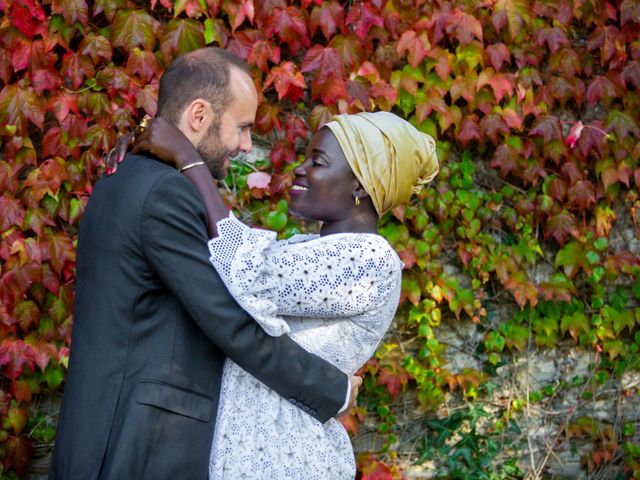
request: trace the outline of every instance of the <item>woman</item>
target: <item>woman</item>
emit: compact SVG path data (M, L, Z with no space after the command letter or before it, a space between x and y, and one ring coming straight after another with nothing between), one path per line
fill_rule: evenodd
M207 205L213 239L209 243L212 263L236 300L272 336L287 334L296 342L350 374L354 373L371 357L393 319L400 293L402 263L387 241L376 233L378 217L409 199L414 190L432 179L438 171L434 140L397 116L386 112L336 116L312 137L303 163L293 171L296 177L290 192L289 211L302 218L321 221L320 235L300 235L288 240L276 240L276 233L247 227L220 208L222 203L208 170L189 141L168 122L156 118L138 141L133 151L146 151L175 166L192 180ZM210 479L354 479L355 463L348 435L338 420L332 419L323 425L254 379L231 360L226 360L209 471Z

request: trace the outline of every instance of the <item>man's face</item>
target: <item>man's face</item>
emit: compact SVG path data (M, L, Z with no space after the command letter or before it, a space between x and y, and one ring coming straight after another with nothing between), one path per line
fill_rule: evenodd
M237 69L232 69L230 79L230 89L233 97L227 108L221 116L216 116L212 110L213 119L205 135L196 147L216 179L223 179L226 175L229 165L230 159L240 152L250 153L252 146L250 131L254 123L258 103L258 99L254 84L249 75Z

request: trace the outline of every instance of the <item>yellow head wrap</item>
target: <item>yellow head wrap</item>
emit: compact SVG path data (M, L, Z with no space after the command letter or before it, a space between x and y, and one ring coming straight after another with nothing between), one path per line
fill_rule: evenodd
M326 125L336 137L347 160L358 181L371 197L375 208L380 216L395 207L408 201L412 194L419 192L423 184L430 182L440 170L435 151L436 143L432 137L419 131L408 122L394 114L387 112L364 112L356 114L343 114L335 116Z

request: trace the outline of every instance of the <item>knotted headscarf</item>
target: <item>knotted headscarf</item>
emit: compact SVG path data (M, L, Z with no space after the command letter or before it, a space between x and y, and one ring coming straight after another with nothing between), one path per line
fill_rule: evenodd
M439 167L435 151L436 143L432 137L419 131L408 122L394 114L387 112L364 112L356 114L343 114L334 116L326 125L336 137L347 160L357 179L370 196L378 215L382 215L396 206L408 201L412 194L420 191L422 185L431 181L439 171Z

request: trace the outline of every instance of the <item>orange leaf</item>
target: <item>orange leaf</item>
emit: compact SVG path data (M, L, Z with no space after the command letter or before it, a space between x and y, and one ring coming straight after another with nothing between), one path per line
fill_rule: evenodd
M278 99L281 100L286 97L291 99L294 103L303 97L303 89L307 87L302 74L292 62L288 61L276 67L272 68L267 77L264 87L265 91L269 86L274 85L278 94Z

